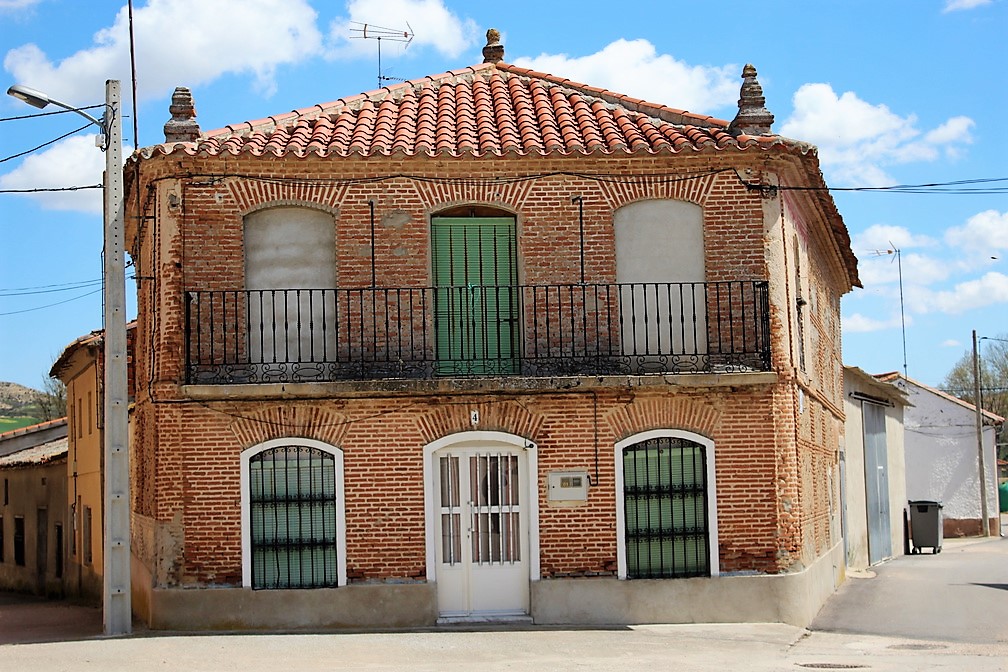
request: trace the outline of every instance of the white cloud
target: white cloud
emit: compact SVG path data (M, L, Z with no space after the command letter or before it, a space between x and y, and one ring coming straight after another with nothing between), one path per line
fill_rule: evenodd
M59 143L44 151L28 156L15 170L0 176L0 189L15 189L58 188L101 184L105 161L104 154L95 147L95 134L72 137ZM42 192L28 195L38 201L47 209L80 211L98 214L102 212L102 189L89 189L79 191L57 192Z
M571 57L565 54L542 54L533 58L517 58L510 62L517 65L605 88L653 102L698 113L707 114L716 109L732 105L737 101L741 81L740 77L741 69L733 65L721 66L693 66L666 54L659 54L649 41L643 39L629 40L621 39L611 43L598 52L582 57Z
M909 248L924 247L934 247L938 242L928 236L915 234L905 227L885 224L876 224L852 236L852 248L859 257L867 253L878 251L884 252L893 249L905 250Z
M959 348L963 345L960 341L953 339L949 339L942 342L941 345L942 347L953 348Z
M988 210L970 217L963 226L953 227L947 230L945 234L945 239L948 244L982 256L996 256L1001 251L1008 250L1008 212L999 212L995 210Z
M901 268L904 286L915 285L926 286L946 280L950 277L951 271L947 261L926 255L904 253L901 249L899 261L892 255L877 257L859 257L859 272L863 285L868 288L881 284L899 283Z
M147 5L134 10L139 94L142 99L164 95L178 85L197 86L227 73L247 73L254 76L257 88L268 95L275 89L274 77L276 66L303 60L319 53L322 39L316 25L316 12L303 0L151 0ZM102 91L105 79L129 79L129 58L128 13L125 5L118 13L113 25L95 33L92 46L55 63L35 44L26 44L11 50L5 56L4 67L20 82L68 102L93 101L96 92Z
M902 322L901 317L897 315L887 320L877 320L858 313L842 317L842 327L845 332L850 333L867 333L902 327Z
M938 312L950 314L959 314L966 311L999 304L1008 304L1008 276L998 272L989 272L979 278L957 284L950 290L938 291L914 298L915 310L919 312Z
M922 161L933 161L942 156L953 158L960 152L962 145L972 142L970 131L975 122L964 116L952 117L934 129L923 133L917 127L917 119L913 114L902 118L883 104L874 105L861 99L853 92L845 92L838 96L829 84L811 83L800 87L793 97L794 113L781 127L780 134L811 142L817 145L824 170L831 172L832 181L855 186L882 186L894 184L894 180L886 171L887 166Z
M386 29L404 31L411 27L414 36L407 49L412 50L429 47L449 58L455 58L476 43L479 30L474 20L461 18L449 10L441 0L353 0L347 4L347 15L331 22L329 35L331 42L328 55L332 58L363 56L374 56L377 47L375 41L363 38L364 23L375 31ZM382 58L394 57L408 53L404 43L388 39L382 43Z
M991 4L993 0L946 0L945 6L942 13L964 10L969 10L974 8Z
M37 4L42 0L0 0L0 11L11 11L28 8Z

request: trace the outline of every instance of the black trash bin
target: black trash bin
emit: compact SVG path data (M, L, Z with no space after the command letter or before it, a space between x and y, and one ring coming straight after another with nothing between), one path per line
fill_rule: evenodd
M924 547L932 548L932 554L941 553L943 538L943 528L941 511L943 507L941 501L923 500L909 501L912 544L912 554L919 554Z

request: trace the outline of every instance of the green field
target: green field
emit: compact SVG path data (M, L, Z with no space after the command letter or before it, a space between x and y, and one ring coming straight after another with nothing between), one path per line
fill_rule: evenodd
M14 417L12 418L0 417L0 433L24 427L38 423L38 419L30 417Z

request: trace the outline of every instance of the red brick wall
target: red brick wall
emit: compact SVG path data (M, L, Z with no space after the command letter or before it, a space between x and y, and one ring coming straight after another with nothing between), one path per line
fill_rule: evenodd
M425 575L422 448L439 437L470 429L469 409L480 408L482 428L521 434L539 445L540 559L543 576L614 574L616 553L613 444L629 435L652 429L685 429L715 440L721 570L776 572L813 558L828 547L831 496L827 474L835 465L838 411L832 406L840 385L838 328L822 320L818 373L824 390L798 414L794 383L788 376L774 385L693 388L676 386L599 388L596 393L547 391L519 396L461 391L451 397L383 399L360 398L260 401L226 398L212 401L189 401L184 390L183 290L243 289L242 215L268 205L313 204L335 212L339 286L368 286L371 278L369 199L375 200L378 285L423 286L430 284L429 217L445 208L469 204L487 205L517 214L521 283L571 283L579 277L577 195L584 199L585 262L588 282L615 281L613 211L641 198L682 198L703 206L707 280L755 280L785 271L770 262L762 199L739 182L722 157L651 158L352 158L348 159L158 158L145 162L142 188L149 193L133 250L140 274L134 511L164 525L181 520L184 539L172 558L145 558L172 568L158 580L171 584L233 584L241 581L239 455L244 449L271 438L301 436L326 441L344 450L348 574L352 580L421 578ZM545 500L545 474L556 469L584 468L594 476L597 452L598 476L584 507L551 508ZM793 373L783 307L774 306L772 359L776 370ZM302 184L281 179L306 176L334 181L394 174L416 175L360 184ZM838 309L837 281L823 281L822 298L831 320ZM538 177L496 185L443 179L534 175ZM736 166L764 170L765 156L731 155ZM828 266L829 254L817 250L807 272L814 278ZM598 180L557 171L635 177ZM252 181L230 175L254 172L274 181ZM693 179L667 180L672 173Z
M615 442L634 434L656 428L683 429L714 439L721 571L779 572L776 498L780 475L776 473L778 444L771 418L773 394L770 389L674 394L651 391L631 396L600 391L596 395L552 393L514 397L452 397L410 400L214 402L158 405L155 411L162 432L157 466L157 508L150 517L167 522L180 515L185 532L184 550L171 584L239 584L241 577L239 469L242 450L275 437L306 437L341 446L344 455L348 577L351 581L422 578L425 574L423 447L433 439L471 429L470 410L480 410L479 429L514 433L538 444L540 563L544 577L614 574L616 569ZM571 508L551 506L547 499L545 474L553 470L586 469L593 480L586 505Z

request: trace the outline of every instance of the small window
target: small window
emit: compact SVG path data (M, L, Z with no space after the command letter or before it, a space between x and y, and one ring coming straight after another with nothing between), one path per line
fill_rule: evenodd
M4 480L4 506L9 505L9 481L6 477Z
M625 552L627 578L678 578L710 575L706 467L706 452L704 446L687 439L666 436L654 438L622 448Z
M55 578L62 578L63 574L64 561L63 554L64 550L63 527L62 523L56 523L54 527L55 533Z
M251 544L251 586L256 589L333 587L340 584L338 528L341 524L338 499L336 455L321 448L303 445L276 445L248 457L249 536Z
M16 565L21 566L25 566L25 526L23 517L17 516L14 520L14 560Z
M93 560L92 535L92 510L90 506L83 506L82 537L82 543L84 554L84 560L85 564L91 564Z
M94 425L94 411L93 406L92 391L89 390L87 394L87 403L88 425L88 435L91 435L93 433Z

